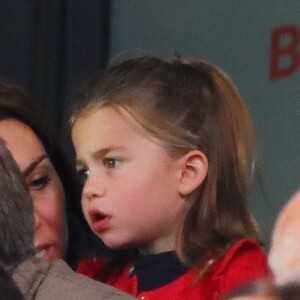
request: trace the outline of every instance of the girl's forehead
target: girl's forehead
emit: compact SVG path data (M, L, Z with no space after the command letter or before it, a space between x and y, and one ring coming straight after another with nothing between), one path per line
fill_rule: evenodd
M145 135L150 135L147 131L129 112L121 108L116 107L112 106L104 106L96 109L87 114L83 121L85 120L91 123L98 123L104 126L113 124L112 128L119 128L123 130L124 126L140 134Z
M78 146L83 142L80 142L89 139L94 141L94 143L98 142L105 143L118 143L125 140L127 144L131 141L135 141L140 138L149 141L165 148L165 143L161 140L157 138L140 125L135 119L126 114L124 114L111 107L108 106L102 107L76 120L72 129L72 135L73 141Z

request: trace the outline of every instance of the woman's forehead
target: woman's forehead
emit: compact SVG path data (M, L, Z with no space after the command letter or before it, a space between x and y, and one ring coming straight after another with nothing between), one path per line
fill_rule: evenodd
M13 119L9 119L0 121L0 135L5 141L14 158L18 164L21 170L25 169L28 164L29 163L42 155L46 155L46 152L40 140L37 136L29 126L17 120Z

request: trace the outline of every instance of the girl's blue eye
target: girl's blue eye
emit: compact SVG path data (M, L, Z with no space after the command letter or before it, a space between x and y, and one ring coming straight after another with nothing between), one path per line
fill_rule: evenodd
M103 159L103 166L108 169L117 167L121 162L122 161L118 158L115 158L107 157Z
M82 184L84 184L86 180L87 180L89 176L89 172L91 172L87 169L81 169L77 171L79 179Z

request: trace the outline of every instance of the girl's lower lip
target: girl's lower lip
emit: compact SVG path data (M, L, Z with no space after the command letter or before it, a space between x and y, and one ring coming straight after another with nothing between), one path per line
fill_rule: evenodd
M106 217L102 219L94 222L92 225L92 227L93 231L98 232L102 232L108 229L109 224L110 220L110 217Z

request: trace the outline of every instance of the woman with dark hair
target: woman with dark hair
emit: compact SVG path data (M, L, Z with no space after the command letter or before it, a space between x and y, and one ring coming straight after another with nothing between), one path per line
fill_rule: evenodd
M74 268L80 258L93 255L99 247L99 242L91 235L82 215L80 205L80 185L77 179L76 174L61 150L45 114L37 104L20 89L8 84L0 83L0 136L6 141L7 145L23 173L34 204L36 228L35 243L36 255L50 261L57 258L63 258Z

